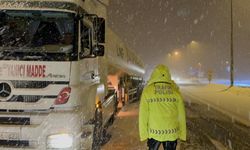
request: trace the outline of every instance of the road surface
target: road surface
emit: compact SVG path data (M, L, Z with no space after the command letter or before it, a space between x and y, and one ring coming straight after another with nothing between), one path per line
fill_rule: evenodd
M202 104L195 99L190 97L183 92L183 98L184 96L186 110L187 120L187 127L188 131L187 136L187 142L181 142L179 141L177 149L180 150L225 150L229 149L240 150L250 150L250 128L236 122L232 122L231 118L226 116L219 112L211 108L206 105ZM106 144L102 146L101 150L143 150L147 149L146 142L139 142L138 124L138 120L139 102L134 103L126 105L123 111L120 111L113 125L109 129L110 134L112 135L110 140Z

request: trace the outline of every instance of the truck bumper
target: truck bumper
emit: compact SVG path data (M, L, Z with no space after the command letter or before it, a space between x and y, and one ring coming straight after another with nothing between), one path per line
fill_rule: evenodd
M0 124L0 150L19 150L23 149L32 150L40 150L53 149L49 147L49 141L52 141L50 137L56 135L58 135L54 137L59 137L62 135L70 135L70 141L72 138L72 146L68 148L62 150L70 150L89 149L89 145L91 148L92 138L93 125L87 125L83 126L82 120L79 113L73 111L71 112L60 111L56 112L31 114L23 113L22 115L18 114L0 114L0 118L29 118L30 120L29 124L16 125L12 124ZM87 132L92 133L87 136L82 137L82 134ZM64 138L59 138L54 141L59 141L63 143ZM64 141L67 142L68 140Z

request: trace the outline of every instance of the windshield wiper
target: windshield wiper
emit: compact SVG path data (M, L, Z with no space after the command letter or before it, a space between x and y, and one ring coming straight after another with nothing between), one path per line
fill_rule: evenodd
M31 56L27 55L22 58L25 60L41 60L43 56Z
M37 51L38 50L42 50L37 48L36 51L35 51L31 51L35 49L20 49L10 48L6 48L0 47L0 57L2 58L6 57L7 60L10 56L12 60L13 58L11 57L21 58L25 60L53 60L53 57L49 55L44 51Z
M45 52L43 51L34 51L22 52L18 51L20 52L14 52L17 54L23 58L21 59L28 60L53 60L54 58Z

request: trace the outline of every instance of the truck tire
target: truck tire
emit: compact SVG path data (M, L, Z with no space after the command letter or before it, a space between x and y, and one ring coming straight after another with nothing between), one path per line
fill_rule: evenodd
M95 116L94 129L93 135L92 150L100 150L101 145L103 137L103 127L102 123L103 125L102 116L102 112L98 107L95 112Z

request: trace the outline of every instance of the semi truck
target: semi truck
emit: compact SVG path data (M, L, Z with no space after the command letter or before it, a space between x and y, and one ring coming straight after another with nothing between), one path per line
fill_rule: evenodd
M49 149L77 150L84 149L99 149L103 139L108 123L113 120L117 109L118 98L123 98L126 93L123 89L128 87L132 88L136 88L137 84L128 84L129 82L138 83L131 80L141 80L144 73L144 66L142 60L122 42L122 40L108 27L107 20L107 12L108 0L14 0L0 0L0 149L16 150L27 149L31 150L34 149L42 150Z

